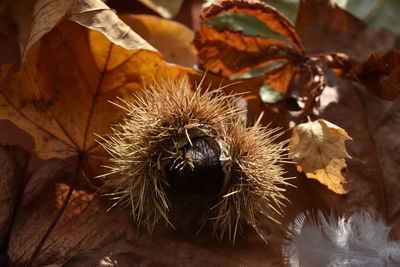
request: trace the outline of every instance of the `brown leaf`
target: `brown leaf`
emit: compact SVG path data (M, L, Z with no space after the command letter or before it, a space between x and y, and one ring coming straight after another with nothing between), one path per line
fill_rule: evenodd
M112 43L99 32L88 30L74 23L66 21L56 27L42 39L40 43L32 48L20 72L15 72L11 66L3 66L0 76L0 118L10 120L33 136L36 148L36 152L42 159L71 157L81 153L86 154L85 167L91 167L98 170L99 162L102 158L102 152L94 138L94 133L103 134L109 131L110 124L118 122L123 114L122 110L109 102L117 97L129 98L133 92L141 90L143 82L151 81L156 77L184 77L186 72L195 72L190 70L168 65L163 61L159 53L147 50L127 50Z
M258 238L256 233L250 233L247 239L239 239L235 246L210 239L211 231L203 229L197 236L192 232L179 231L172 229L160 229L152 236L142 233L138 233L135 225L128 219L129 211L116 208L106 211L111 204L84 190L80 189L73 192L72 197L66 211L45 244L39 256L34 263L34 266L65 263L72 264L67 266L87 266L83 263L112 259L118 259L122 266L132 266L133 262L152 263L165 266L188 265L241 265L261 266L266 263L275 266L279 259L279 233L276 229L271 235L275 238L271 240L270 247L266 247L264 242ZM17 265L23 265L28 261L38 241L42 236L58 211L69 187L60 181L69 180L73 168L62 160L50 161L35 173L28 184L24 194L25 198L17 215L11 235L9 254L13 263ZM186 219L188 214L179 214ZM113 241L125 238L126 241Z
M329 0L302 0L299 9L296 24L296 30L299 35L306 50L307 54L342 52L357 60L363 61L373 52L382 52L386 51L394 46L396 38L395 34L386 29L374 29L344 10L337 6L332 4Z
M43 164L34 172L30 178L28 183L24 189L24 194L21 206L28 206L43 194L45 193L49 185L57 182L58 181L70 181L68 180L74 173L74 167L68 162L64 160L58 159L51 159Z
M191 67L196 63L197 57L195 47L191 44L194 34L190 29L179 23L153 16L147 15L120 15L121 19L137 33L162 54L165 61L183 66Z
M323 184L336 193L340 194L344 194L348 192L344 185L346 181L341 172L346 166L345 158L350 157L347 152L345 146L345 140L351 140L345 130L327 121L320 119L313 122L309 122L297 125L293 130L293 135L290 141L290 150L294 159L298 165L298 169L306 174L310 178L316 179Z
M366 61L354 67L349 75L356 79L366 86L366 88L370 90L383 99L394 100L400 96L400 52L395 50L391 50L381 56L374 52L369 57Z
M283 94L286 93L288 88L291 83L294 76L297 72L298 71L298 67L292 64L287 63L281 66L266 72L263 76L264 76L264 83L265 83L276 91Z
M128 49L141 49L156 50L123 22L119 18L103 1L99 0L38 0L35 6L34 13L34 18L30 35L24 52L23 59L24 61L30 48L47 33L53 29L64 17L68 17L69 19L78 23L88 28L96 30L102 33L115 44L119 45Z
M318 98L326 86L327 82L325 73L322 67L323 64L319 58L309 57L306 62L299 67L292 80L289 94L296 99L297 103L302 109L300 116L304 118L312 113L313 109L318 103L317 96Z
M273 31L274 31L281 35L289 41L297 51L303 51L302 45L298 36L293 26L289 20L278 12L277 10L261 1L257 0L237 1L224 0L220 0L215 2L210 6L203 10L200 16L202 21L206 21L212 17L227 13L233 12L238 13L243 13L252 16L256 17ZM276 40L270 40L271 43L276 43Z
M156 242L147 238L143 238L140 240L135 240L135 242L130 242L126 240L119 240L104 247L90 251L81 253L71 258L65 263L64 267L85 266L95 266L100 262L118 262L118 266L124 267L135 266L216 266L235 266L239 263L224 255L219 255L212 251L184 242L169 240L160 240Z
M106 212L110 204L100 200L95 194L88 193L83 190L75 190L65 212L43 247L38 257L34 263L36 267L51 264L60 264L80 251L105 245L124 236L128 225L128 213L117 210ZM36 247L38 242L54 219L70 187L60 182L60 178L70 179L72 168L59 162L52 162L37 171L23 194L31 197L24 201L17 214L11 233L8 252L12 262L17 265L22 265L27 263ZM46 186L32 196L32 191L36 185L44 183L37 182L47 180Z
M389 224L393 225L393 230L390 232L394 239L400 239L400 204L398 200L398 194L400 187L399 181L400 177L399 168L400 170L400 162L399 158L400 152L400 141L398 133L400 130L400 101L389 101L376 97L376 95L362 86L356 90L360 98L368 124L368 129L373 139L376 150L376 154L382 174L382 178L377 176L381 184L374 187L382 192L386 193L387 205L387 217Z
M203 24L195 35L194 43L198 51L200 64L205 68L222 75L228 77L244 73L254 68L270 65L278 60L294 62L300 61L303 55L303 49L292 24L283 16L270 6L260 1L237 1L223 0L215 3L203 10L201 17ZM270 37L252 36L246 35L242 32L236 32L225 28L221 29L205 24L213 17L231 13L240 13L255 17L260 21L265 24L270 32L282 37L285 42Z
M322 203L328 212L333 206L340 213L352 213L361 209L368 209L387 218L387 198L384 180L375 143L368 128L366 121L366 116L369 112L362 105L353 83L339 78L334 73L329 73L328 79L330 86L324 89L320 97L320 101L321 105L317 108L319 117L329 121L344 129L354 140L346 144L347 150L352 158L345 160L348 166L345 174L348 184L353 189L344 196L330 193L328 190L312 185L310 189L312 197L312 201Z
M354 66L356 63L354 60L350 59L348 55L341 53L332 53L327 55L323 56L323 58L329 69L333 71L337 76L341 77L345 77L350 71Z
M381 167L384 180L385 190L387 194L388 206L388 222L394 226L393 236L396 240L400 238L400 204L398 200L398 193L400 189L399 181L400 177L399 168L400 170L400 162L399 158L400 152L400 140L398 134L400 130L400 101L386 103L387 101L382 102L377 105L375 96L373 95L366 99L365 104L366 115L376 120L379 118L385 123L377 123L375 128L370 128L377 148L377 153ZM372 105L375 101L375 106ZM381 117L383 112L384 116Z
M0 145L0 186L1 190L0 199L0 246L5 246L5 244L9 229L10 229L18 194L20 190L20 187L25 179L25 174L28 164L29 158L29 154L17 146L12 146Z

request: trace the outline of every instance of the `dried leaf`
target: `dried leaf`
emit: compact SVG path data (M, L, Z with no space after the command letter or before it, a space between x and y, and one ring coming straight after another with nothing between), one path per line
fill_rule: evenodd
M296 30L299 35L306 50L307 54L329 53L336 52L344 53L357 60L364 60L373 52L384 52L393 47L396 41L396 35L386 29L375 29L370 27L360 20L339 7L331 4L329 0L302 0L300 6L296 23Z
M325 55L323 58L328 68L334 72L337 76L341 77L345 77L350 71L354 66L356 63L354 60L350 59L348 55L341 53L333 53L331 54Z
M181 7L184 0L138 0L141 2L151 9L153 10L165 18L169 19L174 17L179 11Z
M145 15L120 15L121 19L137 33L162 54L165 61L183 66L191 67L196 63L197 57L195 48L191 43L194 36L193 31L181 24L173 21L160 18L155 16Z
M256 0L240 1L220 0L215 2L210 6L203 10L201 16L202 21L207 22L210 18L228 13L240 13L256 17L261 22L265 24L268 29L276 34L280 35L290 43L296 50L301 51L303 50L300 40L293 26L287 18L280 14L277 10L261 1Z
M318 99L317 99L325 88L327 83L325 73L321 66L323 65L318 57L309 57L305 63L300 66L295 74L293 79L291 85L290 95L296 99L298 105L302 108L301 115L303 117L311 114L314 107L318 105Z
M366 125L368 127L365 132L370 135L373 142L373 147L368 150L373 152L363 153L371 157L375 157L376 164L369 164L362 169L368 169L363 173L367 176L370 172L370 177L367 181L377 181L364 191L369 190L368 195L372 193L380 196L379 202L377 201L378 212L380 212L394 228L391 232L394 239L400 239L400 222L399 218L400 212L400 202L397 201L400 188L399 180L400 178L400 162L399 158L400 152L400 141L398 133L400 130L400 101L389 101L378 97L369 90L365 90L364 86L359 86L355 91L360 99L364 113L363 115L367 122ZM370 166L377 165L381 173L371 171ZM351 160L349 163L349 170L351 170Z
M17 146L10 146L0 145L0 186L1 190L0 199L0 244L2 245L6 244L9 229L10 229L16 203L17 203L17 199L22 183L25 178L25 174L27 167L29 158L29 154Z
M298 67L297 66L293 64L288 63L268 71L264 73L264 81L268 86L272 88L279 93L283 94L286 93L288 88L292 81L293 77L296 73L298 71Z
M367 116L372 120L376 120L376 125L371 125L370 127L377 149L377 155L381 167L385 189L387 196L387 204L388 218L391 225L395 225L395 231L391 232L394 236L395 239L400 239L400 204L398 200L398 193L400 189L399 178L400 180L400 172L399 174L400 164L399 158L400 152L400 141L399 137L400 125L400 102L398 101L393 102L385 101L377 102L375 95L371 95L363 99Z
M75 23L65 21L57 26L40 41L30 52L20 72L15 72L11 66L4 66L0 74L0 118L9 120L28 132L33 136L38 156L43 159L56 158L67 158L81 153L85 155L85 167L92 167L98 170L102 157L102 151L94 139L94 133L103 134L109 131L110 124L118 122L122 115L123 111L109 102L117 97L129 98L133 92L141 90L143 82L151 81L155 77L184 77L186 72L194 72L180 67L167 65L163 62L160 54L147 50L127 50L112 43L99 32L85 29Z
M395 50L391 50L381 56L376 53L372 53L366 61L354 67L349 75L356 79L366 86L366 88L370 90L382 98L389 100L394 100L400 96L400 52Z
M95 194L80 190L74 190L66 210L49 238L45 243L33 266L42 266L52 264L60 264L80 251L105 245L124 236L128 228L128 213L116 209L106 212L110 204L100 200ZM69 180L72 168L58 162L51 162L40 169L34 174L24 193L31 198L23 202L16 216L11 233L8 252L11 260L15 265L25 265L29 260L38 242L43 236L54 219L70 187L60 182L62 178ZM39 194L32 195L35 186L43 180L49 181Z
M347 152L345 146L345 141L351 139L344 129L322 119L313 122L309 122L297 125L293 130L293 135L290 141L290 147L294 160L297 162L299 171L306 173L307 177L316 179L320 182L325 185L331 190L339 194L344 194L348 191L344 186L346 181L341 172L346 166L345 157L350 157Z
M300 61L303 55L303 48L292 24L284 17L273 8L262 2L258 1L235 1L223 0L215 3L203 10L201 17L203 24L195 35L194 43L198 51L200 64L205 68L224 76L229 77L242 74L252 69L269 65L274 63L278 60L293 62ZM261 32L255 32L248 34L245 32L234 31L239 29L218 28L211 26L216 17L235 13L256 18L260 24L265 26L264 33L269 36L261 36Z
M104 247L78 254L70 259L65 263L64 267L85 266L95 266L100 262L118 262L118 266L212 266L216 265L221 266L234 266L239 263L226 255L219 255L215 252L189 243L172 240L162 240L154 241L146 237L130 242L127 240L119 240Z
M25 60L27 53L31 47L47 33L53 29L64 17L68 17L69 19L78 23L88 28L96 30L102 33L115 44L119 45L128 49L141 49L156 50L123 22L119 18L106 4L100 0L40 0L35 4L34 14L34 18L30 35L26 47L24 51L23 60Z
M308 184L312 202L319 203L328 213L333 205L340 214L357 212L360 209L366 209L371 210L380 215L386 218L387 210L387 197L384 178L382 174L382 169L376 145L366 122L368 116L368 109L363 107L355 83L339 78L333 73L328 73L329 86L325 88L320 97L320 106L315 108L321 118L331 122L343 128L355 140L346 143L346 148L352 159L346 159L347 168L345 174L347 185L352 189L344 196L336 194L324 187L309 179Z

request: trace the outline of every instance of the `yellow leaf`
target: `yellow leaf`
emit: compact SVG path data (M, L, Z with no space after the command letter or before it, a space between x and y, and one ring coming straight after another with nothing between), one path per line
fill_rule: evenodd
M192 42L194 35L193 31L181 24L173 21L150 15L120 15L121 19L128 25L138 34L160 52L163 56L165 61L184 66L191 67L197 62L197 55L196 50Z
M73 22L64 20L36 43L30 50L20 71L10 65L4 65L0 72L0 119L7 119L31 134L35 142L35 149L38 156L43 159L56 158L68 158L83 154L85 167L91 171L99 168L99 163L104 159L102 149L95 140L95 133L102 135L110 131L110 125L120 122L123 110L110 103L118 97L125 99L131 98L135 92L142 90L144 83L148 83L159 78L185 78L187 73L195 73L195 71L174 65L166 64L158 52L143 49L135 50L128 50L111 42L102 33L84 28Z
M345 158L350 157L347 152L345 146L345 141L351 139L345 130L323 119L317 121L300 124L294 128L292 137L289 144L292 155L298 166L298 170L304 172L308 178L312 178L327 186L331 190L339 194L344 194L348 192L344 185L346 181L341 172L346 166Z

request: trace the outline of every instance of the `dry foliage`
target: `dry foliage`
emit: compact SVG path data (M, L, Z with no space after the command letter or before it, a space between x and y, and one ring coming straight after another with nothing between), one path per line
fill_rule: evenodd
M326 186L331 190L339 194L344 194L348 192L344 187L345 179L341 172L346 167L345 158L349 156L345 147L345 141L351 140L345 130L333 124L322 119L316 121L304 123L297 125L293 130L293 135L289 144L293 159L296 161L298 170L303 172L310 178L316 179Z
M5 255L17 266L42 266L67 262L65 266L79 266L117 260L122 264L209 265L213 263L217 265L281 265L280 248L286 227L295 216L306 209L334 210L339 214L351 213L361 209L367 209L381 216L393 226L392 235L397 240L400 236L400 205L397 200L400 176L397 156L400 152L399 129L400 53L396 47L396 36L388 30L372 28L327 0L301 0L295 26L273 7L259 0L219 0L202 10L199 16L202 23L195 33L179 23L147 15L120 15L100 0L78 0L60 1L36 0L20 8L8 1L0 6L10 10L6 17L0 17L0 30L5 37L20 45L21 61L0 65L0 119L8 120L27 133L33 140L35 148L29 151L31 156L43 159L40 168L27 166L27 154L17 147L2 145L0 149L0 183L5 189L0 198L0 265L7 261ZM293 165L284 166L294 187L287 187L284 195L291 203L283 212L279 226L257 216L246 221L251 224L257 223L257 228L269 243L263 243L254 232L243 227L244 237L233 246L213 240L207 227L196 237L185 223L192 213L182 214L182 210L197 212L203 207L182 202L177 196L179 207L170 209L170 217L177 222L177 230L155 226L154 235L139 234L126 209L107 210L112 204L96 192L104 182L94 177L105 172L103 166L109 158L94 135L107 136L122 120L125 111L110 103L122 100L130 102L136 94L146 92L144 84L167 79L184 80L194 92L200 82L211 91L221 86L225 93L241 93L236 105L243 108L247 123L284 128L282 138L292 138L289 148L298 166L297 172ZM247 32L216 23L216 18L231 15L256 18L263 31ZM174 16L182 1L173 1L166 9L155 1L144 1L164 17ZM253 216L252 209L265 209L255 199L231 211ZM249 144L251 152L264 142L270 142L269 135L255 129L251 134L258 142ZM259 179L248 153L241 159L253 179ZM259 94L261 86L269 88L269 93L280 97L264 103ZM6 141L11 132L9 124L0 121L0 137ZM245 135L237 127L226 136ZM197 69L206 69L205 73L191 68L197 61Z

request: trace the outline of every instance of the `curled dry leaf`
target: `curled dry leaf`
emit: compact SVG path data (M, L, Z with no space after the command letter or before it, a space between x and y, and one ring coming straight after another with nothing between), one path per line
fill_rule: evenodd
M66 17L88 28L96 30L102 33L115 44L119 45L128 49L141 49L156 50L136 33L117 16L114 11L109 8L103 1L99 0L38 0L35 6L34 13L34 18L31 31L23 56L23 61L26 59L27 53L32 46Z
M168 65L163 61L159 53L147 50L127 50L111 42L99 32L86 29L73 22L64 21L42 38L40 43L33 47L27 57L21 71L17 72L12 66L4 65L0 74L0 118L9 120L32 135L34 139L38 156L43 159L56 158L64 158L75 156L79 153L85 153L85 168L90 169L97 169L102 158L101 150L94 139L94 133L103 134L109 131L110 124L118 122L124 112L109 102L117 97L126 98L131 97L133 92L141 90L143 82L150 81L156 77L184 77L186 72L193 71L175 66Z
M257 0L247 1L240 1L222 0L214 3L202 11L201 18L203 23L199 30L196 32L194 42L199 54L199 62L203 67L226 77L238 76L255 68L266 67L264 74L266 78L266 83L271 82L273 88L280 92L285 92L288 84L296 69L295 67L285 65L295 65L302 60L304 53L300 40L291 22L269 5ZM262 36L257 34L249 35L241 31L236 31L226 27L220 28L212 26L211 20L216 17L225 15L228 14L240 14L247 16L254 17L259 23L265 27L265 31L268 36ZM286 77L279 82L274 75L278 72ZM280 66L279 72L274 68Z
M297 162L299 171L303 171L309 178L317 179L321 183L325 185L331 190L339 194L344 194L348 191L344 186L346 181L341 172L346 166L345 158L350 157L347 152L345 146L345 141L351 139L344 129L322 119L313 122L309 122L297 125L293 130L293 134L289 145L293 158Z
M297 103L302 109L300 114L302 118L303 118L309 115L313 112L313 108L319 103L318 98L327 85L327 78L323 69L323 64L318 57L311 57L307 59L306 63L298 67L298 70L294 76L291 82L290 95L296 99Z
M383 55L380 55L374 52L369 57L366 61L354 67L349 75L359 81L375 94L386 100L394 100L400 96L400 52L395 50L391 50Z
M120 15L121 19L137 33L160 52L162 54L165 61L183 66L191 67L196 63L197 57L195 47L191 44L194 35L192 30L181 24L173 21L150 15Z

